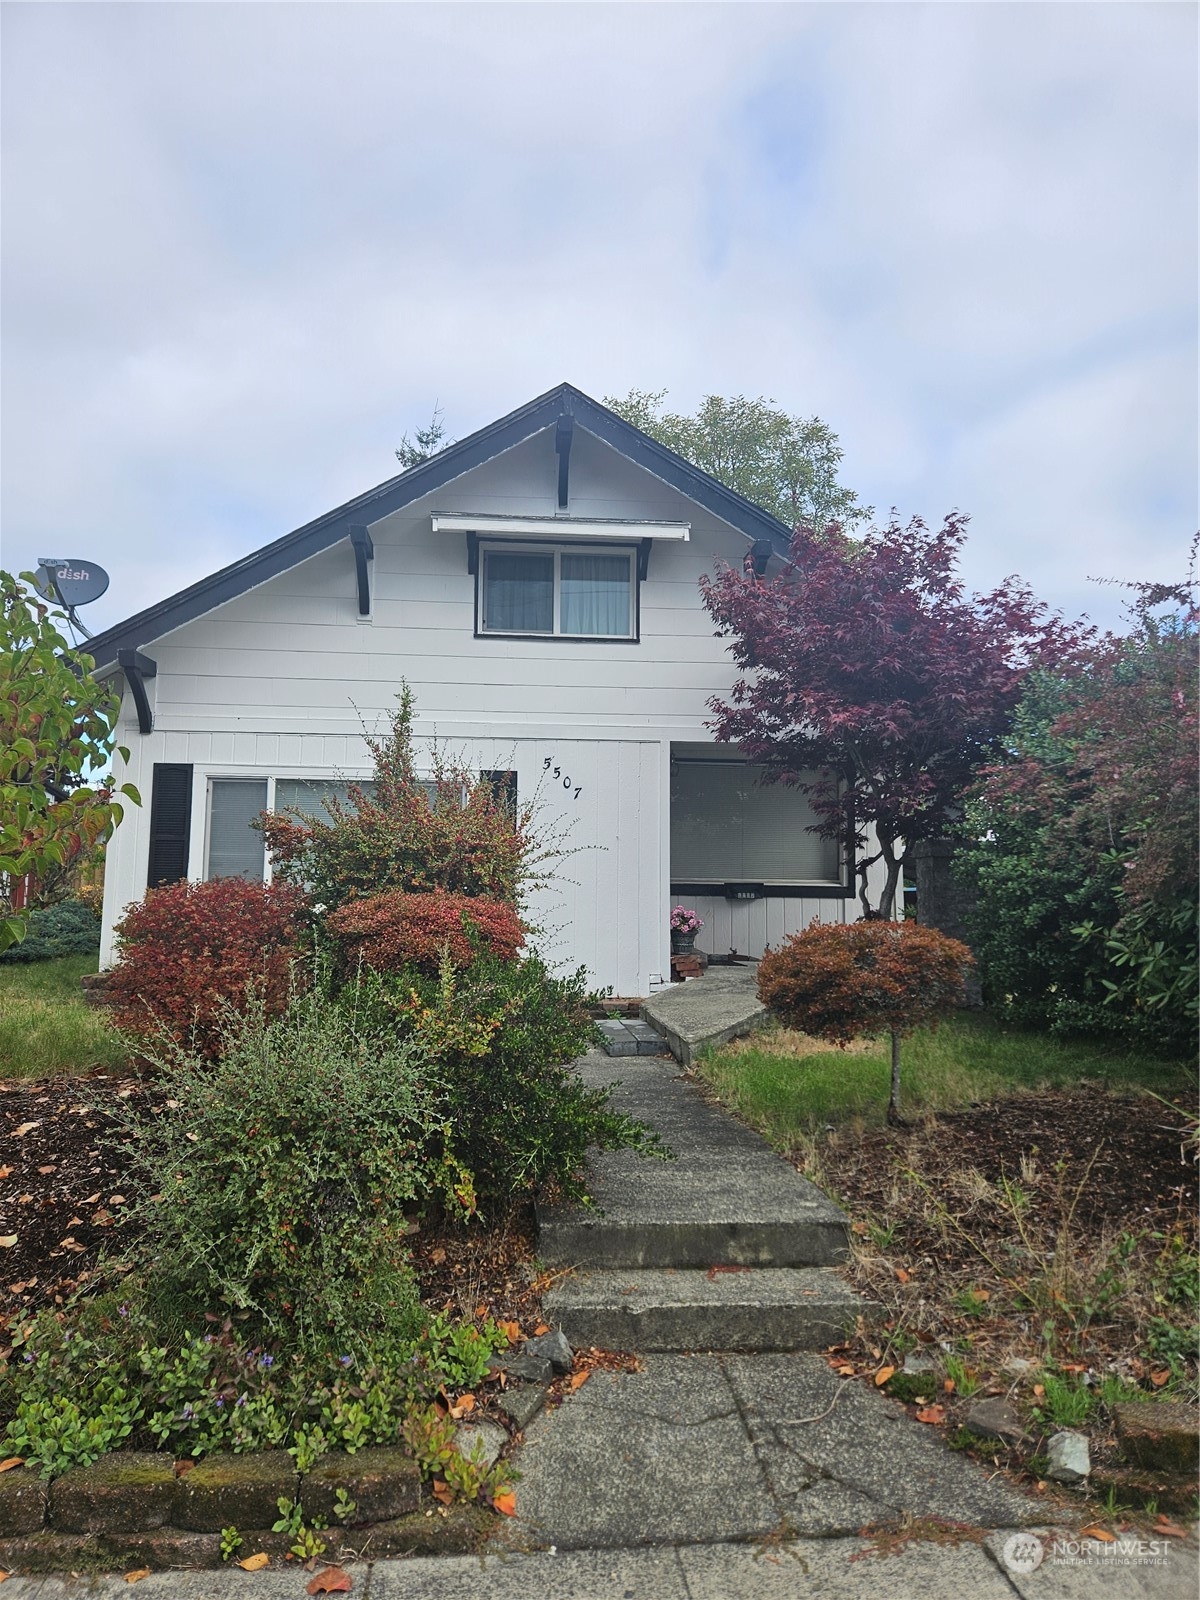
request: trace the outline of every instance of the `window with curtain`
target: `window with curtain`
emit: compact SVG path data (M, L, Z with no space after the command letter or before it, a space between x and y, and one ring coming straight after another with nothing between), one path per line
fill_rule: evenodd
M250 825L268 806L268 779L213 779L211 785L207 877L212 878L237 876L261 883L264 876L265 850L262 835Z
M680 882L720 883L741 881L784 884L823 884L840 882L841 854L837 841L822 839L807 830L817 819L806 797L792 786L762 783L762 767L737 761L672 760L671 775L671 879Z
M482 550L480 624L483 633L629 639L634 633L634 576L632 551L583 551L576 547L547 550L516 550L486 547Z

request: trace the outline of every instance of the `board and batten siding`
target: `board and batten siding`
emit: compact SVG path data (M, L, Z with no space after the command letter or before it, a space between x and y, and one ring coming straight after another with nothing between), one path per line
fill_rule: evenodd
M546 825L564 832L565 857L531 909L546 957L563 965L586 965L592 983L625 994L644 994L668 972L670 891L669 764L671 742L708 741L709 697L727 692L737 674L699 598L698 579L721 559L740 566L748 547L741 534L580 428L571 456L570 516L690 522L689 543L656 542L640 592L640 638L634 643L475 637L475 581L468 571L465 535L432 531L432 512L555 516L557 469L552 428L461 476L435 493L372 524L371 616L358 617L353 553L347 540L142 647L158 664L149 683L155 731L139 736L129 695L123 705L121 740L131 751L126 777L138 785L147 803L128 811L109 848L103 960L113 958L112 924L146 886L153 763L189 763L194 768L189 876L204 876L209 784L214 777L363 777L370 768L362 729L382 729L403 681L415 691L418 740L437 738L477 769L518 769L520 800L542 792ZM731 947L753 954L817 916L841 920L848 908L843 900L770 899L736 906L715 898L700 907L711 934L701 944L718 955ZM577 799L544 780L556 765L581 789Z

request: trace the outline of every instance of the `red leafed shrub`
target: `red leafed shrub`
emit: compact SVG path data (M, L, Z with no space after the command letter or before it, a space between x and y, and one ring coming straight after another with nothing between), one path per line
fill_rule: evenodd
M348 957L381 972L390 972L411 964L430 972L437 970L445 950L454 966L467 966L480 949L503 959L514 959L524 942L525 930L511 905L484 897L458 895L439 891L412 894L399 890L389 890L370 897L352 901L327 917L327 925L339 938Z
M261 996L268 1017L284 1012L293 980L292 964L299 952L299 913L306 901L301 891L287 885L266 886L230 876L199 884L183 881L149 890L142 901L129 906L117 928L121 958L105 985L117 1023L137 1035L148 1036L162 1026L180 1043L207 1057L215 1056L222 1036L222 1018L228 1007L243 1011L251 991Z
M893 1046L892 1089L889 1118L899 1115L899 1043L901 1036L952 1011L964 998L964 976L973 959L966 946L932 928L912 922L866 920L845 924L814 924L764 956L758 970L759 997L787 1026L843 1044L860 1036L891 1033Z

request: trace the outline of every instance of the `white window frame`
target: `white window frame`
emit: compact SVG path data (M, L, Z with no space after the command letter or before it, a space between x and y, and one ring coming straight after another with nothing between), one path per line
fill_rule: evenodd
M481 540L479 545L476 635L485 637L578 640L598 642L637 642L639 629L637 547L623 544L607 545L565 542L561 543ZM564 633L561 628L561 559L563 554L618 555L626 557L629 577L629 631L619 634L596 634ZM487 568L491 553L512 554L552 555L554 559L553 594L553 626L549 632L540 630L494 629L487 626Z
M260 769L229 766L214 766L199 773L193 793L193 825L191 843L193 850L199 843L202 869L197 881L210 881L210 856L213 783L219 781L265 782L267 786L267 811L276 812L276 781L343 782L353 785L371 781L374 775L373 770L331 773L285 767L266 772ZM269 886L273 881L273 869L269 852L264 851L264 883ZM433 782L433 774L418 774L419 781ZM197 807L196 802L202 798L202 807Z

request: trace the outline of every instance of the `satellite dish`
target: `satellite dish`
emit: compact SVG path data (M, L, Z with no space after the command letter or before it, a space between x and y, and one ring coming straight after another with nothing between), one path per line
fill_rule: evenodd
M49 598L59 600L70 609L94 601L103 595L109 586L109 576L97 563L79 559L41 558L36 577L39 590Z

